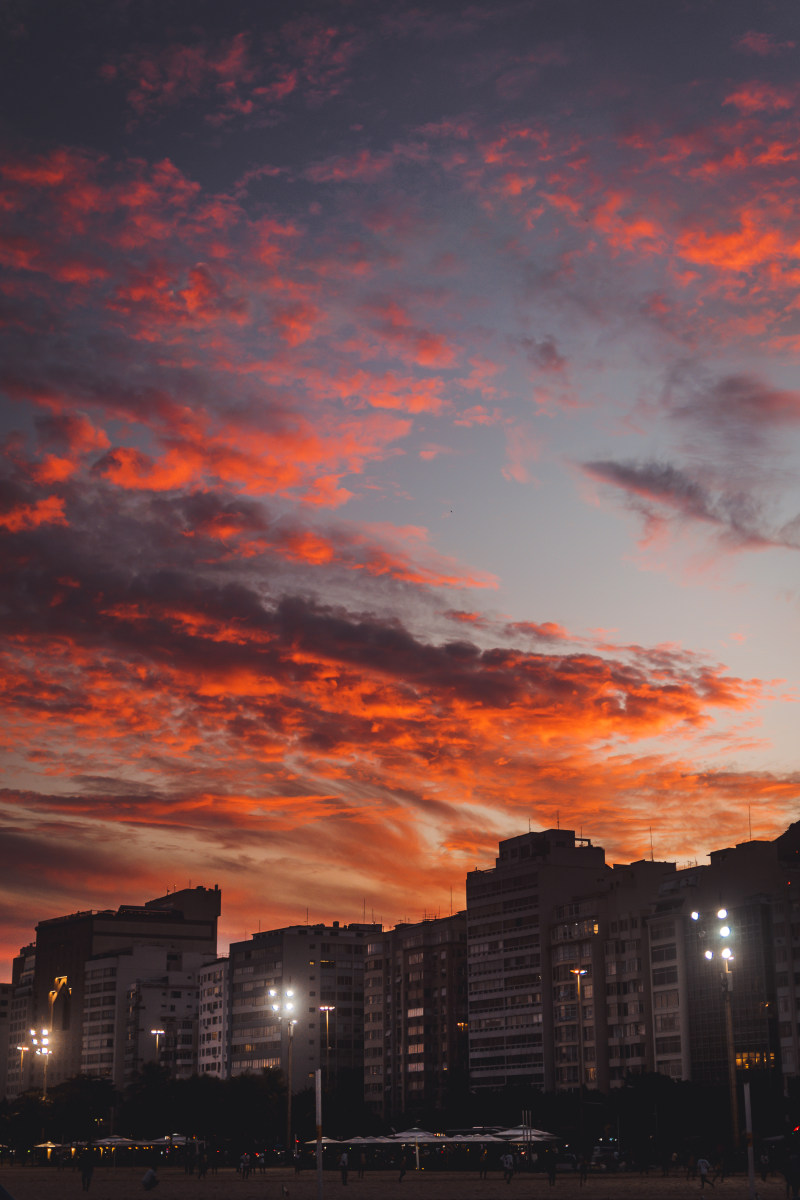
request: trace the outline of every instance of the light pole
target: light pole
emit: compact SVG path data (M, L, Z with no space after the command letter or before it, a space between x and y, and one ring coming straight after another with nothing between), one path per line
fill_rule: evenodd
M71 995L71 989L68 985L67 976L54 977L54 987L48 992L49 1006L49 1025L51 1029L54 1027L54 1020L53 1013L56 1000L59 994L66 989L67 995Z
M330 1050L329 1023L330 1013L335 1011L335 1006L331 1005L319 1006L319 1011L325 1014L326 1061L325 1080L326 1089L330 1091Z
M24 1055L26 1051L30 1050L30 1046L26 1044L19 1044L16 1048L20 1053L20 1067L19 1090L20 1096L24 1090Z
M584 1111L583 1092L585 1068L584 1063L583 1028L581 984L581 977L587 973L586 969L572 967L571 972L576 977L577 991L578 1021L579 1051L579 1129L580 1150L582 1155L584 1150Z
M46 1027L39 1030L30 1029L31 1045L35 1050L35 1053L43 1058L43 1090L42 1099L47 1100L47 1068L49 1056L53 1053L49 1045L49 1031Z
M720 907L715 914L717 923L713 937L722 961L720 976L723 998L725 1034L730 1102L732 1133L734 1147L738 1149L740 1140L735 1051L732 1012L732 999L733 977L731 966L734 956L728 941L732 934L728 911L725 907ZM704 950L705 959L712 962L717 956L717 950L713 945ZM692 921L700 921L700 914L694 910L691 914ZM705 936L708 931L702 927L700 931L701 936Z
M286 1140L287 1158L291 1157L292 1145L291 1140L292 1080L293 1034L297 1020L293 1015L296 1010L293 989L286 989L280 996L277 989L269 989L269 996L272 1002L271 1009L277 1015L279 1020L284 1017L287 1023L288 1039L287 1068L287 1123Z
M160 1042L160 1038L165 1035L165 1030L161 1028L152 1028L150 1031L151 1035L154 1035L156 1039L156 1063L160 1065L160 1056L159 1052Z

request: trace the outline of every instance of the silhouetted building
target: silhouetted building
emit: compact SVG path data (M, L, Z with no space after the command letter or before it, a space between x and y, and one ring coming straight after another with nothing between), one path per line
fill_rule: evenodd
M197 1070L200 1075L209 1074L221 1079L228 1078L230 1071L230 1021L229 962L228 958L221 958L202 966L197 975L199 992L197 1055Z
M448 1098L468 1085L466 912L397 927L368 942L365 969L364 1095L366 1103L378 1114L390 1120L417 1108L443 1108Z
M367 942L381 932L381 925L365 924L341 925L335 921L333 925L295 926L257 933L249 940L231 944L229 961L230 999L230 1075L276 1068L290 1078L293 1092L312 1086L315 1069L324 1069L333 1078L343 1071L363 1074L364 960ZM292 1064L289 1071L290 1035Z
M26 1044L31 1045L30 1030L48 1029L51 1053L48 1062L48 1087L80 1073L84 1066L98 1066L90 1057L113 1049L118 1057L121 1026L119 1016L120 991L116 981L127 960L115 965L111 959L146 946L168 948L177 953L216 958L217 924L221 902L220 888L197 887L172 893L139 906L123 905L118 910L86 911L42 921L36 926L36 946L25 948L15 963L10 1045L16 1036L24 1036ZM23 1069L25 1086L29 1086L38 1068L31 1050ZM92 973L95 968L104 972L99 978ZM112 1038L116 1046L100 1045ZM100 960L97 968L88 965L95 959Z
M552 829L524 834L501 842L495 868L470 872L466 880L468 946L469 1049L471 1087L500 1087L510 1084L532 1084L551 1091L555 1086L555 1063L553 1053L556 1006L576 1003L576 983L566 964L551 963L551 929L556 919L556 912L576 898L601 890L611 870L604 863L604 852L570 830Z

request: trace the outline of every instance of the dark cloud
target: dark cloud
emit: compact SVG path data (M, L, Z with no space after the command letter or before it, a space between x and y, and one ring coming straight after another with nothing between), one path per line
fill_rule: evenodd
M693 478L689 471L661 462L638 463L632 462L596 461L584 463L582 468L590 477L612 485L622 491L630 508L642 518L649 534L665 523L695 521L712 526L729 547L758 549L773 546L800 550L800 540L797 533L797 519L779 524L770 518L766 505L749 492L726 490L717 484L713 489Z

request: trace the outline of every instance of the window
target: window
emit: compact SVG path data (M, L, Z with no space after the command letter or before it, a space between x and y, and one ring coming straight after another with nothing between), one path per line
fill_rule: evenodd
M668 967L654 968L652 974L652 981L654 986L677 983L678 979L677 966Z

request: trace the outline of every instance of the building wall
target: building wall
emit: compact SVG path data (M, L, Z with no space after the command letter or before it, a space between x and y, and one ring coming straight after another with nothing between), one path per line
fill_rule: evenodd
M335 921L332 926L295 926L255 934L250 940L231 944L229 964L230 984L230 1074L235 1075L271 1067L289 1074L289 1018L293 1019L291 1084L293 1092L312 1086L314 1071L327 1068L333 1078L345 1069L363 1075L364 989L364 959L367 941L382 930L380 925L366 924L339 925ZM291 989L292 1013L274 1013L272 1004L285 1002ZM325 1016L320 1007L334 1006L329 1014L330 1052L325 1043Z
M216 932L221 903L220 889L199 887L170 894L140 906L123 906L116 911L81 912L40 922L36 928L35 952L25 951L27 968L14 987L12 1019L15 1034L21 1033L20 1018L24 1010L28 1040L30 1028L49 1027L52 1052L48 1066L48 1085L54 1085L80 1073L83 1053L83 1017L86 1004L85 971L87 960L102 954L116 954L135 946L163 946L182 952L199 952L210 958L216 957ZM55 979L67 978L67 984L51 1004ZM25 1065L26 1083L35 1069L32 1062Z
M230 1016L229 993L229 962L226 957L203 966L198 973L198 989L199 995L197 1067L199 1075L208 1074L221 1079L228 1078L230 1071Z
M555 1063L552 1051L555 1035L554 1004L567 1002L569 983L563 980L564 992L555 990L552 972L550 932L558 909L574 897L601 889L610 868L605 865L603 852L586 839L576 839L574 831L551 829L502 841L494 869L471 872L467 877L469 1033L470 1078L472 1087L499 1087L512 1083L527 1083L552 1091L555 1085Z
M451 1090L467 1084L468 1054L467 1050L466 913L399 926L368 943L365 971L364 1099L376 1113L388 1119L422 1108L441 1108Z
M35 971L35 944L31 944L22 948L12 965L12 987L9 1008L9 1027L7 1041L7 1078L5 1091L9 1099L15 1098L32 1086L36 1074L31 1060L30 1029L33 1023L33 994Z

